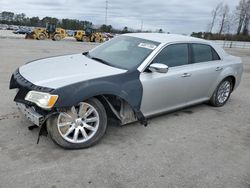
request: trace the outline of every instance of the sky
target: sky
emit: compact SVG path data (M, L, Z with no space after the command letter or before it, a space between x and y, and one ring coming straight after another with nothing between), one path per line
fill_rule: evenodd
M189 34L194 31L206 31L208 25L211 20L211 12L213 9L219 2L218 0L108 0L108 11L107 24L119 29L125 26L135 29L141 29L142 25L144 30L150 30L154 31L161 28L166 32L182 34ZM24 0L0 0L0 12L5 11L11 11L17 13L25 13L28 17L37 16L41 18L48 16L60 18L67 18L83 20L87 20L92 22L97 25L105 24L105 12L106 0L44 0L40 1ZM234 10L239 1L240 0L224 0L223 2L228 4L231 10Z

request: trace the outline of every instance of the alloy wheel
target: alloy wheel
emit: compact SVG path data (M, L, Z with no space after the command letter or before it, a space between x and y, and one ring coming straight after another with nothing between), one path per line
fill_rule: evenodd
M99 115L96 109L91 105L85 102L81 102L78 106L74 106L69 110L66 112L61 112L58 117L57 123L57 127L59 132L62 137L62 138L71 143L81 143L85 142L93 137L97 131L99 126Z
M223 103L229 98L231 90L231 85L230 81L227 80L223 82L220 86L218 90L217 97L218 102L222 104Z

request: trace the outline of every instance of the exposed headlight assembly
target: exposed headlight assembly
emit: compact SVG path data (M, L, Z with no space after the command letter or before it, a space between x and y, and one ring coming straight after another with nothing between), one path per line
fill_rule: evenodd
M33 91L29 91L25 97L25 100L35 103L36 105L44 109L51 109L54 105L56 102L58 98L58 95L52 95L48 93Z

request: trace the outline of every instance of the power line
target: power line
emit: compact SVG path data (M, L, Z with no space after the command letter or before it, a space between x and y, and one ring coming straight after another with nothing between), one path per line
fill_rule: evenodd
M143 30L143 20L141 20L141 33Z
M108 0L106 0L105 14L105 25L107 25L107 20L108 6Z

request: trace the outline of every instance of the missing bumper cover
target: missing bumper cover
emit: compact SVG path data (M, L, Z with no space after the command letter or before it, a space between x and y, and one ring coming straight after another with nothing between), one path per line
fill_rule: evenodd
M25 117L31 121L33 123L38 126L41 126L43 124L44 120L44 116L38 113L31 107L26 107L24 104L20 103L16 103L17 106L19 110L23 113Z

